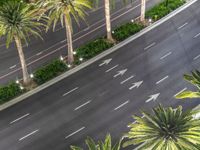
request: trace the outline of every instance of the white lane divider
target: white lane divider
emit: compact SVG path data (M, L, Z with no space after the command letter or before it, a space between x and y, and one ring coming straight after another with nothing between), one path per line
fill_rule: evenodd
M184 27L189 23L187 22L182 25L178 27L178 29L182 29Z
M129 103L129 100L127 100L127 101L123 103L114 109L115 110L117 110L122 107Z
M13 69L17 66L16 65L12 65L14 66L9 67L9 69Z
M83 130L84 128L85 130L85 127L81 127L81 128L72 133L65 137L65 139L69 138L70 137Z
M199 58L200 58L200 54L198 55L197 56L192 59L195 60Z
M38 56L42 54L44 52L40 52L36 54Z
M136 76L133 75L129 77L121 82L119 83L122 84L123 84Z
M152 43L143 49L146 50L152 47L157 43L154 42Z
M29 113L26 114L10 122L10 124L12 124L26 117L30 115Z
M169 52L160 58L161 60L172 54L172 52Z
M186 86L185 88L180 91L173 96L175 97L179 94L188 89L187 88Z
M120 65L115 65L115 66L105 71L106 73L109 72L119 66Z
M38 129L30 133L19 139L19 141L21 141L36 133L40 130Z
M194 38L196 38L200 36L200 33L199 33L195 35Z
M130 124L135 124L137 122L135 121ZM126 126L129 128L132 126L130 125ZM143 116L140 117L143 118L144 118L144 114Z
M169 76L166 76L160 80L156 82L157 85L167 79Z
M63 96L65 96L69 94L78 89L78 87L75 88L63 94Z
M75 108L74 111L75 111L90 103L92 101L90 100L81 105Z

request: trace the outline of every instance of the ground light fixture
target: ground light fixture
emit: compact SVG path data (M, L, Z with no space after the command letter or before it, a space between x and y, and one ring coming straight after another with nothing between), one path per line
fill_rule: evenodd
M61 62L62 61L64 60L64 59L62 55L60 57Z
M74 51L73 54L76 55L77 53L78 52Z
M23 90L25 88L22 86L20 86L20 89Z
M69 64L66 66L69 68L71 68L71 65Z
M83 60L82 56L81 58L79 58L80 61L84 61Z
M19 84L19 80L17 78L16 83Z
M34 76L31 72L30 77L31 78L35 77Z

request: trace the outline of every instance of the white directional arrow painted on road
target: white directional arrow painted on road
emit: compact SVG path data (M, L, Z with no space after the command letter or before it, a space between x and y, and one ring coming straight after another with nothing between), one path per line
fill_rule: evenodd
M116 77L124 75L127 70L128 69L123 69L125 70L118 71L118 73L112 77L116 78Z
M146 104L147 103L153 100L154 101L157 99L160 94L161 93L157 93L157 94L150 95L149 97L150 98L146 100Z
M136 87L136 88L140 88L139 87L143 82L144 81L139 81L131 84L133 84L133 86L129 87L129 90L131 90Z
M104 65L108 65L112 60L112 58L105 60L100 64L99 65L100 67Z

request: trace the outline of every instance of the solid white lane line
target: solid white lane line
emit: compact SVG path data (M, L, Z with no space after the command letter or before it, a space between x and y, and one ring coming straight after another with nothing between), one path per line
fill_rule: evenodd
M40 130L38 129L30 133L19 139L19 141L23 140L28 137L34 134Z
M120 84L123 84L128 81L134 77L134 75L131 76L121 82Z
M75 111L90 103L92 101L90 100L85 103L79 106L74 109Z
M16 65L14 65L8 68L12 69L16 67Z
M160 80L155 83L158 84L162 82L168 78L170 76L166 76Z
M182 25L177 28L180 29L187 25L189 23L187 22Z
M153 43L144 48L144 50L146 50L150 48L156 44L154 41Z
M106 73L109 72L115 68L119 66L120 65L115 65L115 66L105 71Z
M195 57L192 59L194 60L198 59L200 56L200 54Z
M36 54L38 56L42 54L44 52L40 52Z
M26 117L30 115L29 113L26 114L10 122L10 124L12 124Z
M180 91L173 96L175 97L179 94L188 89L187 88L186 86L185 88Z
M65 139L66 139L74 135L84 129L86 128L84 127L81 128L74 132L65 137Z
M161 60L172 54L172 52L170 52L166 54L160 58Z
M75 88L71 90L66 93L63 94L63 96L65 96L78 89L78 87Z
M129 100L125 102L120 105L113 110L117 110L125 105L129 103Z
M200 33L199 33L195 35L194 38L196 38L200 36Z

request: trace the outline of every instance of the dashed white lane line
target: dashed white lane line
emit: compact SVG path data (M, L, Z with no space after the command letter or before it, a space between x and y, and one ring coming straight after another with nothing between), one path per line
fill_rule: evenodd
M137 122L135 121L130 124L135 124ZM130 128L132 126L129 125L126 127ZM144 118L144 114L143 116L140 117L143 118Z
M9 69L13 69L17 66L16 65L12 65L14 66L9 67Z
M10 122L10 124L12 124L26 117L30 115L29 113L26 114Z
M78 87L75 88L63 94L63 96L65 96L69 94L78 89Z
M200 36L200 33L199 33L195 35L194 38L196 38Z
M175 97L179 94L188 89L187 88L186 86L185 88L180 91L173 96Z
M156 82L157 85L167 79L169 76L166 76L160 80Z
M192 59L195 60L199 58L200 58L200 54L198 55L197 56Z
M38 129L30 133L19 139L19 141L21 141L36 133L40 130Z
M134 78L134 75L131 76L119 83L122 84L123 84L133 78Z
M81 128L72 133L65 137L65 139L69 138L70 137L83 130L84 128L85 130L85 127L81 127Z
M81 105L75 108L74 111L75 111L90 103L92 101L90 100Z
M120 65L116 65L111 68L105 71L106 73L109 72L115 68L119 66Z
M42 54L44 52L40 52L36 54L38 56Z
M143 49L146 50L152 47L157 43L154 42L152 43Z
M182 25L178 27L178 29L182 29L184 27L189 23L187 22Z
M115 110L117 110L130 102L129 101L128 99L127 101L123 103L114 109Z
M161 60L172 54L172 52L169 52L160 58Z

